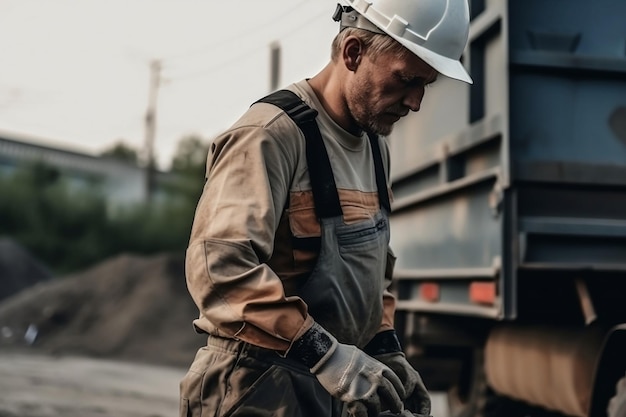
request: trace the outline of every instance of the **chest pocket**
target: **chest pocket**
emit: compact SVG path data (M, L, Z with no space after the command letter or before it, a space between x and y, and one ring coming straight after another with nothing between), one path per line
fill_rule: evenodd
M381 233L385 233L388 229L387 219L383 218L379 218L353 225L338 225L336 229L337 237L337 241L340 251L348 250L352 251L357 250L367 250L372 249L379 245L378 237Z

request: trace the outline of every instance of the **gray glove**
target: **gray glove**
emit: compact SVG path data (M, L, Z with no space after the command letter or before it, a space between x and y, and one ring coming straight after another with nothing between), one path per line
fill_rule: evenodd
M348 404L348 412L355 417L377 417L382 410L389 410L394 413L400 413L403 409L401 397L405 395L402 383L398 377L385 365L366 354L355 346L338 343L337 339L316 323L302 337L294 342L287 356L299 360L309 367L320 383L329 394Z
M364 348L365 352L383 363L393 370L403 383L405 394L406 395L402 397L404 401L404 406L408 411L422 415L429 416L431 409L431 401L426 388L418 372L410 365L402 351L400 343L394 330L388 330L378 333Z
M400 414L394 414L385 412L380 414L379 417L433 417L427 415L415 414L406 409Z
M392 369L402 382L406 394L403 398L406 409L418 414L428 416L431 410L431 402L430 397L420 375L410 364L406 359L405 355L401 352L395 352L376 355L375 358Z

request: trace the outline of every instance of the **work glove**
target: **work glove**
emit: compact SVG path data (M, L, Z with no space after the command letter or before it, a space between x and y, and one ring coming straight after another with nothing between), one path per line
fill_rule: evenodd
M410 411L405 409L402 413L398 414L388 413L389 412L384 412L379 415L379 417L431 417L433 416L418 414L413 413Z
M387 366L399 377L402 382L405 394L406 395L402 397L405 409L419 415L429 416L431 409L431 402L430 397L420 375L406 359L394 330L379 333L373 339L364 349L368 353Z
M401 397L405 396L402 382L387 366L369 356L355 346L339 343L336 338L316 323L302 337L295 341L287 354L288 357L298 360L308 366L321 385L329 394L347 404L347 409L351 416L358 417L378 417L381 411L388 410L394 413L400 413L403 409Z
M431 410L431 402L430 397L420 375L409 363L402 352L393 352L374 356L375 358L390 368L401 380L405 391L404 404L406 409L418 414L428 416Z

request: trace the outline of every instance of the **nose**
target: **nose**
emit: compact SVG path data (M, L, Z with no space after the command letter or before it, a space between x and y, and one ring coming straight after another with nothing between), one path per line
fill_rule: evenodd
M424 97L425 87L422 85L418 86L415 86L411 88L407 89L406 93L404 97L403 104L407 107L412 111L415 112L419 111L423 97Z

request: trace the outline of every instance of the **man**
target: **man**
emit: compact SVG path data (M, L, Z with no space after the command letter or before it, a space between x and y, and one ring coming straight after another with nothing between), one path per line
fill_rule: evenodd
M200 349L181 385L181 416L244 416L315 417L348 415L374 417L386 410L395 414L430 414L430 399L418 373L404 357L393 327L395 300L388 290L394 259L389 246L388 150L384 137L390 133L395 122L410 112L419 110L426 86L435 81L439 73L471 83L459 60L466 43L469 28L467 0L347 0L350 6L339 6L334 17L342 27L332 46L331 62L313 78L291 85L287 90L252 105L242 118L212 143L207 162L207 181L196 212L186 259L188 290L201 311L194 328L209 335L206 348ZM296 101L282 109L275 102L291 99L294 92Z

